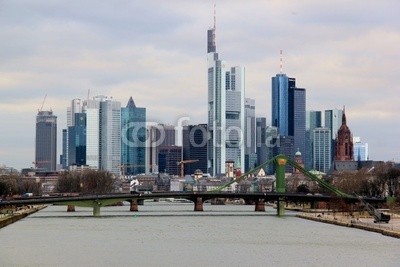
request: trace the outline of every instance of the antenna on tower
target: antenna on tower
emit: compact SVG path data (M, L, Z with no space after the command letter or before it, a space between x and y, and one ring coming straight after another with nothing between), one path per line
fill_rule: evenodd
M280 53L280 74L284 73L283 72L283 52L281 48Z
M216 29L216 3L214 3L214 32Z

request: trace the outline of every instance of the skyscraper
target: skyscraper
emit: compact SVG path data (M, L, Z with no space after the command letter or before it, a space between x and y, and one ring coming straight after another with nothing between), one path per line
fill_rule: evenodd
M331 160L331 140L330 135L331 137L330 129L318 127L320 128L314 128L313 133L313 169L326 173L330 170L332 161Z
M306 169L310 169L313 168L313 164L314 160L313 156L314 154L314 129L319 128L322 126L321 121L321 111L307 111L306 116L306 150L304 155L304 161Z
M86 164L90 167L94 169L100 169L100 153L99 149L100 139L100 101L94 97L93 99L89 99L85 101L84 100L83 111L86 115Z
M150 125L148 128L147 155L147 161L146 165L147 168L146 173L155 173L163 170L159 169L158 155L161 147L172 146L176 144L176 140L175 127L171 125L158 124L154 125Z
M353 137L354 155L354 160L365 161L369 160L369 154L368 147L368 143L362 143L360 137Z
M57 118L52 111L42 111L40 110L36 117L36 131L35 154L35 164L37 168L43 169L49 171L56 171L57 149Z
M245 152L245 172L256 166L255 165L257 161L256 148L256 129L255 106L255 100L250 98L245 98L245 109L244 107L245 115L244 140Z
M331 133L331 139L334 140L336 139L339 128L341 126L342 120L343 111L338 109L333 109L331 110L325 110L325 122L324 126L329 129L330 129Z
M125 175L134 175L146 172L146 133L147 135L146 126L146 109L144 108L136 107L132 97L130 97L126 107L121 108L121 166Z
M183 160L197 160L199 161L190 164L186 164L184 168L185 174L193 174L199 168L203 173L207 173L207 124L200 124L198 125L193 125L185 126L183 130L183 138L182 142L183 154Z
M214 18L214 28L208 30L207 34L208 70L208 131L209 135L208 150L208 163L209 171L212 175L225 174L225 161L233 161L236 167L240 167L243 172L245 163L243 138L244 122L244 93L245 87L244 83L245 79L244 67L234 67L230 68L226 67L224 62L219 59L216 51L215 34L215 16Z
M69 166L74 165L81 166L86 164L86 113L74 113L74 121L73 126L68 126L68 162Z
M293 137L293 148L303 153L305 150L305 133L306 113L305 109L306 105L306 89L296 87L295 78L290 78L281 73L272 78L272 126L278 127L279 134L281 137L285 136L289 136ZM289 154L286 155L293 158L295 152L288 149L285 149Z
M121 103L110 98L102 98L100 105L100 144L99 148L100 152L100 169L109 171L117 175L121 172L119 166L121 162Z

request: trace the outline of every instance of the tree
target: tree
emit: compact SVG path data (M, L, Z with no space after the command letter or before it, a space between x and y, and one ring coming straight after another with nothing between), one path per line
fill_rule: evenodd
M297 192L302 193L310 193L310 190L307 184L300 184L297 188Z
M82 172L68 172L64 173L59 177L58 182L56 187L58 192L73 192L85 194L102 194L111 193L114 189L114 183L115 181L112 174L106 171L87 170Z

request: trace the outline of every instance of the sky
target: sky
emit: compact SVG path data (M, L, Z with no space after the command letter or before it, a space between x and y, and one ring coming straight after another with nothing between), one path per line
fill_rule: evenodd
M256 100L256 117L267 117L267 123L271 122L271 78L280 72L280 50L283 50L283 73L295 78L297 87L306 88L306 110L324 110L345 107L347 123L353 134L369 144L369 156L371 160L400 161L400 82L400 3L396 0L366 1L337 0L333 1L304 0L300 1L278 0L243 1L227 0L167 1L161 0L109 1L0 0L0 164L16 168L32 167L35 155L35 121L38 109L52 110L58 118L58 154L61 154L61 130L66 127L66 108L74 98L84 99L98 95L111 96L125 106L131 95L137 106L147 108L148 121L176 125L179 118L190 117L189 124L207 123L207 65L206 38L207 30L213 26L214 6L216 1L216 39L218 56L230 66L244 66L246 71L245 96Z

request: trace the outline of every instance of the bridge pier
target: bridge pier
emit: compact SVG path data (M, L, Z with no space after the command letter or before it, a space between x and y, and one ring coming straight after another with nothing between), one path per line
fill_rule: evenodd
M279 193L286 193L285 174L285 166L287 162L287 158L286 157L282 155L278 155L276 158L276 191ZM280 197L277 202L277 216L284 216L285 212L284 205L284 198Z
M197 197L194 202L194 211L203 211L203 202L201 197Z
M94 200L93 211L93 216L95 217L99 217L100 215L100 208L101 206L99 202L95 201Z
M277 216L284 216L285 214L285 200L284 202L283 198L279 198L277 201Z
M139 211L138 210L138 203L137 199L132 199L130 203L130 211L135 212Z
M265 203L264 199L259 199L255 201L255 211L258 212L265 212Z
M67 205L67 212L75 212L75 205Z

